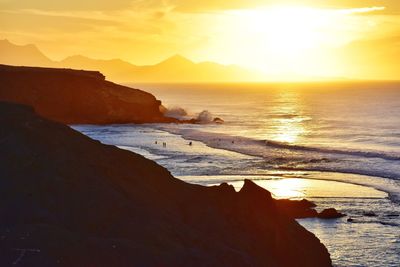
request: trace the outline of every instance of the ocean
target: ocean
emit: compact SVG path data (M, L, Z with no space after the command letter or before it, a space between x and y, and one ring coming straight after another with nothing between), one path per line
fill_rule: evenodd
M169 115L183 118L198 117L203 123L194 125L178 124L111 125L104 126L82 125L72 127L93 138L141 154L167 168L173 175L188 182L207 185L229 182L239 189L244 178L252 179L272 192L277 198L310 199L318 205L318 209L333 207L349 216L337 220L302 219L298 222L315 234L327 246L335 266L400 266L400 82L335 82L331 83L267 84L130 84L129 86L142 89L152 93L170 110ZM224 124L212 123L214 117L222 119ZM350 216L354 221L346 222Z

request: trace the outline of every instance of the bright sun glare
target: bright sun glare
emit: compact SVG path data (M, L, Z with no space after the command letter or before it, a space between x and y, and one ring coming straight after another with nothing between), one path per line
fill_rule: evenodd
M311 8L289 7L278 7L262 10L252 11L248 14L245 14L249 29L259 36L262 41L266 41L265 43L268 48L277 52L283 56L287 55L291 56L296 55L300 52L315 46L322 37L318 34L318 30L316 22L320 22L324 19L321 13ZM266 25L273 25L271 27Z
M296 6L276 6L259 9L255 9L231 11L229 13L235 20L233 29L230 35L241 39L237 42L241 47L236 48L238 50L242 49L243 54L252 59L248 66L256 67L261 70L273 66L276 73L287 74L319 74L320 68L318 64L322 60L321 53L321 49L337 46L346 42L346 36L339 34L338 27L345 22L344 17L348 15L337 10L331 10L308 7Z

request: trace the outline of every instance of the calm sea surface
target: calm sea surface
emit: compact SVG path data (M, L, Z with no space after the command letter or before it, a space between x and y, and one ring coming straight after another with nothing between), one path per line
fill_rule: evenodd
M348 223L346 218L330 221L323 221L315 219L299 220L301 224L318 236L328 249L336 266L400 266L400 83L360 83L270 84L151 84L129 85L151 92L171 111L169 115L179 117L200 117L205 124L191 125L171 125L161 124L145 125L73 126L77 129L91 137L144 155L169 169L173 174L189 182L209 185L225 181L238 184L244 178L256 179L279 197L301 198L306 197L316 202L321 207L336 207L354 219L354 223ZM225 120L223 124L208 123L214 116ZM167 148L162 147L161 142L167 142ZM372 212L377 216L364 216ZM193 146L187 145L192 140Z

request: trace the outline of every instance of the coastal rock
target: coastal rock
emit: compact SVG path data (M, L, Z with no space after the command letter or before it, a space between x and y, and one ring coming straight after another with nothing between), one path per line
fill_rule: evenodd
M213 120L213 122L219 124L223 124L224 122L224 120L218 117L215 117Z
M163 109L161 102L152 95L146 92L106 81L104 75L96 71L30 67L20 67L0 65L0 100L24 104L32 106L38 114L49 119L68 124L95 124L128 123L167 122L176 122L176 119L165 117L159 109Z
M331 266L330 254L315 236L282 212L270 193L248 180L240 192L236 192L232 187L226 184L211 187L189 184L175 178L163 167L137 154L95 141L67 126L37 116L30 107L0 102L0 209L0 266L10 266L16 262L21 266L201 266L278 266L320 267Z
M312 202L305 199L299 200L294 200L280 199L282 200L277 200L277 204L278 206L287 216L298 219L303 218L311 218L318 217L318 212L314 209L312 208L316 207L315 203Z
M343 214L337 211L337 210L333 208L324 209L324 210L318 214L318 218L327 219L331 219L340 218L346 216L346 214Z

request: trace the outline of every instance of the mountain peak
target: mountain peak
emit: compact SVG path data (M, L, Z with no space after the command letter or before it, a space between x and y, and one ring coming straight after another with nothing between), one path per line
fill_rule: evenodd
M18 45L14 44L5 38L0 41L0 62L11 65L20 65L35 66L39 65L44 66L50 66L53 62L42 53L34 44Z
M91 59L85 56L76 54L76 55L69 56L67 57L63 60L62 61L78 60L87 60Z
M177 54L170 57L158 64L159 65L179 65L186 65L190 64L190 65L194 64L194 62L182 56L182 55Z
M11 42L7 39L0 39L0 43L5 44L11 44Z

